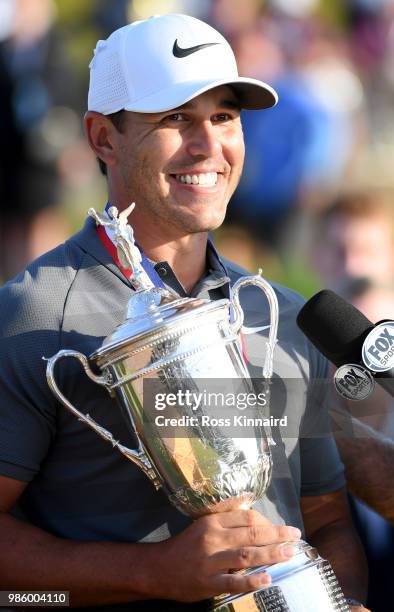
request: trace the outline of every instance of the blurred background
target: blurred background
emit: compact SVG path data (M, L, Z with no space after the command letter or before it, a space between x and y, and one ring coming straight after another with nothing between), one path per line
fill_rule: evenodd
M279 91L279 105L267 112L243 112L243 121L247 154L242 181L230 204L227 222L213 237L220 251L252 272L261 266L266 277L294 288L307 298L323 287L330 287L355 304L371 319L394 318L394 173L391 167L394 161L394 0L111 0L0 0L0 284L15 276L31 260L61 242L81 226L88 208L105 204L105 182L83 136L82 117L86 107L89 64L96 41L126 23L158 13L181 12L199 17L212 24L228 38L237 56L240 74L265 80ZM358 504L357 514L370 562L370 605L375 612L393 610L394 588L392 577L394 537L392 528L371 512ZM394 413L392 401L381 391L365 413L365 420L394 439Z

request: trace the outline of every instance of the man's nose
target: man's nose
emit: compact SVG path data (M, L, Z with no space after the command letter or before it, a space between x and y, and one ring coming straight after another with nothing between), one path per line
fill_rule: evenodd
M199 123L195 125L189 135L189 140L187 144L187 149L189 154L194 157L198 157L200 156L204 158L214 157L221 153L222 147L217 128L213 125L211 121L207 120Z

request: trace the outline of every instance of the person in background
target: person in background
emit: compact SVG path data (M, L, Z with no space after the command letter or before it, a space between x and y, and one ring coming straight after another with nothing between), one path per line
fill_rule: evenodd
M394 519L394 489L392 475L392 468L394 457L394 399L378 385L369 398L359 402L343 401L343 415L337 409L333 411L337 444L345 467L348 489L355 497L353 507L363 542L366 548L369 567L369 590L368 603L375 612L387 612L387 602L394 600L394 592L391 569L394 563L394 528L391 523ZM315 238L312 249L312 261L323 285L335 291L350 302L374 323L384 319L394 319L394 213L392 199L387 191L370 189L355 191L343 194L317 216L314 230Z
M63 43L55 24L55 6L52 0L6 0L8 7L8 27L2 30L0 44L0 100L2 145L0 153L0 282L12 278L34 258L63 241L68 235L68 227L58 207L59 202L60 182L57 164L58 156L70 141L77 130L72 112L66 105L71 103L73 96L73 81Z
M394 201L389 192L382 190L371 189L369 190L357 190L342 194L331 204L318 213L314 221L313 233L314 237L311 253L311 259L323 285L341 294L352 280L365 279L388 289L394 286Z

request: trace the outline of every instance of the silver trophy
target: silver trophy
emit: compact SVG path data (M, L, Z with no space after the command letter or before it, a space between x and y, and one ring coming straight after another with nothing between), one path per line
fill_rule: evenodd
M118 257L123 267L132 270L131 283L136 290L128 302L126 318L89 358L77 351L63 349L47 361L47 382L56 397L68 410L142 469L157 489L164 488L171 502L181 511L194 518L210 513L249 507L263 496L269 484L272 470L270 444L274 444L270 429L256 421L251 438L229 437L220 426L201 427L199 419L187 405L172 404L171 413L177 423L176 431L156 425L157 411L153 403L144 401L144 386L151 383L164 394L182 392L201 393L201 381L225 379L236 386L236 393L254 393L253 384L243 357L240 336L244 316L239 300L239 291L246 286L256 286L264 292L270 306L270 327L263 373L268 394L273 368L274 349L277 340L278 306L276 295L271 286L259 275L239 279L232 288L232 298L214 301L192 298L179 298L164 288L155 287L142 266L140 252L134 243L133 230L127 223L127 217L133 208L133 204L121 214L112 206L107 217L91 209L87 212L100 224L108 228L117 246ZM266 571L272 576L272 585L255 592L232 596L224 594L213 601L212 609L217 611L316 612L349 611L348 606L330 565L307 543L301 541L292 560L271 566L248 569L248 573ZM121 444L89 415L82 413L70 403L57 386L54 371L57 361L70 356L79 360L89 378L106 389L119 402L123 414L136 435L137 448L131 449ZM102 372L95 375L91 368L92 363Z

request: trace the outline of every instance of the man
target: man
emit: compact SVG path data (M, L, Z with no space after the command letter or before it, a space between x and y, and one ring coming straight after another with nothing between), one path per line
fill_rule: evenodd
M324 285L336 291L353 304L374 323L384 319L392 318L394 305L393 279L394 267L394 231L391 195L383 190L365 189L342 194L316 218L314 232L315 237L311 260ZM392 398L378 386L371 397L361 402L349 402L343 409L338 402L333 411L333 417L336 424L337 442L345 468L347 483L349 490L390 521L394 521L394 490L392 478L392 462L394 455L394 445L392 439L392 417L393 405ZM359 420L367 418L367 423Z
M332 561L348 597L363 598L365 586L363 557L351 526L344 492L342 468L332 438L278 438L273 451L273 482L258 508L262 512L241 510L214 514L192 522L173 508L163 493L157 492L142 473L57 404L46 385L43 355L48 357L61 348L76 348L89 355L123 318L132 287L99 239L94 223L90 218L82 231L60 247L34 263L26 272L2 290L3 316L0 371L2 405L0 478L1 584L14 589L69 589L73 607L125 604L124 610L152 609L153 603L140 600L160 600L155 609L171 609L168 600L191 604L224 592L239 593L270 584L265 572L250 577L228 570L282 561L295 554L292 545L300 536L299 528ZM137 203L130 219L138 243L153 266L157 279L181 295L220 298L228 294L229 284L244 273L229 261L226 270L207 239L208 232L222 224L228 202L241 175L244 151L239 108L266 108L277 102L273 89L261 82L238 77L232 50L222 36L204 23L186 16L168 14L124 27L97 45L91 68L89 100L85 124L90 145L107 171L109 203L124 211L133 200ZM325 363L295 328L295 317L301 301L291 291L277 287L281 322L275 370L280 377L316 378L324 374ZM63 391L73 404L91 413L120 440L126 437L119 415L108 395L86 378L75 364L63 363L58 374ZM282 408L290 413L297 428L313 430L314 412L321 397L307 397L304 381ZM244 308L249 322L260 321L264 303L253 290L244 292ZM250 365L260 373L265 340L256 334L248 346Z
M394 522L394 489L392 475L392 470L394 462L394 445L393 441L354 417L350 421L347 413L336 410L332 415L339 432L336 440L344 464L348 489L352 493L389 521Z
M384 190L370 189L359 189L342 194L316 217L314 229L314 243L311 250L311 260L325 287L329 287L343 295L349 289L350 283L359 279L368 279L378 287L393 290L394 260L394 234L393 203L390 194ZM382 296L380 296L375 312L365 312L366 316L377 317L388 315L381 311ZM386 297L385 302L391 306Z
M366 549L369 571L369 584L368 603L373 610L385 610L394 593L391 568L394 562L394 551L391 543L394 537L394 528L388 521L394 521L394 488L392 476L394 421L393 400L385 390L378 385L369 398L358 402L341 400L338 396L332 413L336 442L344 465L348 491L357 497L351 501L361 537ZM351 303L373 322L393 318L394 306L394 288L393 284L394 260L393 203L391 194L384 189L359 188L342 193L325 209L318 214L315 220L312 260L324 286L332 288Z

